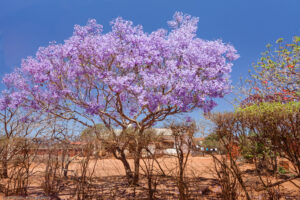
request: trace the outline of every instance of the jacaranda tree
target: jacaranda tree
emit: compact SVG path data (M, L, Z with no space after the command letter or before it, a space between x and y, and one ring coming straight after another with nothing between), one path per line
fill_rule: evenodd
M224 43L220 40L214 41L207 41L196 37L198 19L178 12L174 15L173 20L168 22L171 31L160 29L151 33L145 33L140 25L134 27L132 22L118 18L111 22L113 31L106 33L102 33L102 26L96 23L96 20L89 20L86 26L76 25L72 36L62 44L51 43L48 47L40 47L35 56L23 60L21 66L12 73L5 76L4 81L10 93L9 97L1 101L1 107L13 107L21 106L50 113L68 119L76 120L89 127L93 123L103 123L114 134L114 129L118 128L124 131L129 127L134 127L137 132L141 134L156 123L171 115L188 112L200 108L206 112L211 110L216 104L212 98L222 97L230 91L230 83L229 76L232 66L232 61L239 58L233 46ZM137 139L135 155L135 170L133 175L128 164L126 171L129 178L132 174L133 180L138 181L139 162L142 148ZM126 169L126 158L123 162Z

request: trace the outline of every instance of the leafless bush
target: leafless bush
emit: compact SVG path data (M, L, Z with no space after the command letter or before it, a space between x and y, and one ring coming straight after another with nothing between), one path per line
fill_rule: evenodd
M1 175L3 181L1 182L5 195L21 195L26 196L28 193L28 187L30 183L30 177L34 175L34 170L36 166L34 163L36 156L36 150L33 146L33 141L35 137L42 133L45 129L45 117L41 117L41 115L27 111L27 112L18 108L12 109L7 108L6 110L2 110L0 114L0 153Z
M16 146L21 150L19 150L17 155L15 155L13 159L12 158L8 164L8 172L5 187L5 194L6 196L13 195L18 195L27 196L28 194L29 179L34 173L34 169L33 162L35 155L35 151L30 148L32 144L29 140L25 139L18 139L15 143L11 144Z
M169 126L172 132L172 135L174 139L174 144L176 151L177 166L176 167L176 181L177 187L179 191L179 198L180 200L184 200L189 199L189 195L190 195L188 179L186 179L186 174L185 176L188 160L190 155L193 148L194 143L193 142L193 137L196 131L196 126L194 122L190 123L171 123Z
M47 135L43 138L38 138L40 143L39 150L42 154L40 158L43 163L45 164L45 168L42 172L43 176L42 185L43 190L47 196L50 196L54 198L59 198L60 192L66 189L68 178L69 167L72 162L78 157L82 154L81 146L76 143L75 144L70 140L73 136L73 130L71 130L68 123L61 120L53 119L48 126L48 130L51 135ZM73 129L75 125L73 124Z
M215 174L215 178L216 177L221 189L221 193L220 195L222 199L227 200L233 200L238 199L238 183L237 179L227 162L226 157L223 156L219 158L215 156L213 156L214 158L214 164L213 173Z
M226 159L222 155L221 159L216 156L212 155L215 163L216 163L215 171L217 175L222 190L222 194L226 196L227 194L229 199L234 199L236 194L236 188L237 183L244 192L247 199L250 200L250 195L245 183L245 179L241 170L237 163L237 159L240 155L239 154L239 146L241 142L240 138L243 138L244 135L245 137L246 131L243 126L240 125L235 117L233 113L227 113L223 114L219 114L211 115L210 118L216 125L214 132L216 133L224 151Z
M95 198L95 194L97 194L97 190L96 192L94 185L95 175L95 170L97 163L97 161L98 157L93 157L93 154L94 150L93 145L88 143L89 144L86 144L82 145L82 153L83 157L79 159L78 166L79 164L78 169L75 173L73 179L75 182L75 190L74 197L78 200L91 199Z
M19 155L22 150L23 149L16 145L16 141L24 139L24 140L29 139L29 135L32 134L31 138L39 134L43 128L42 127L42 123L40 128L36 129L36 124L42 121L34 120L33 118L38 116L33 116L31 112L24 113L19 109L11 109L7 108L7 109L0 112L0 156L1 172L2 172L0 176L4 178L8 177L9 165L8 167L10 161L14 160L15 156Z
M155 167L156 159L155 160L156 154L156 152L146 151L146 156L145 154L142 158L143 166L142 164L141 168L144 173L147 180L148 198L151 200L155 199L155 195L157 191L158 180L159 178L158 174Z
M43 178L42 185L43 190L47 196L56 197L58 197L59 193L63 190L63 182L61 170L62 170L57 149L57 145L56 145L52 143L49 144L54 146L47 146L47 152L45 155L46 160L45 167Z

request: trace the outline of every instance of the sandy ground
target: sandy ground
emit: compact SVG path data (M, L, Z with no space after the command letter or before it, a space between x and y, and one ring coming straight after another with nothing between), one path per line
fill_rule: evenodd
M89 166L91 170L95 166L96 170L95 171L95 176L103 177L108 176L121 176L125 175L125 171L121 161L114 159L105 159L99 160L95 163L95 161L92 161ZM189 176L193 176L193 175L206 177L207 178L212 178L211 167L212 169L213 163L211 157L191 157L188 163L188 167L187 171ZM164 157L166 158L159 158L158 161L165 172L170 175L175 172L177 162L176 158L170 158ZM78 173L80 163L70 165L70 173ZM131 168L133 168L133 161L131 158L129 161ZM144 167L144 163L145 162L141 161L141 167ZM159 171L157 164L156 165L156 169Z
M100 187L103 191L115 189L117 194L122 188L125 188L126 182L125 177L124 179L125 172L121 161L114 159L102 159L97 161L92 160L89 165L89 173L93 172L93 177L98 177L99 179ZM208 185L210 190L217 193L220 189L216 184L215 177L213 173L213 168L214 164L212 159L209 155L205 157L191 157L188 163L187 176L196 180L196 187L200 188ZM165 157L157 159L163 170L166 174L171 176L176 174L176 158ZM38 164L35 168L36 175L31 180L31 186L36 188L35 190L41 193L41 189L38 187L42 181L41 174L38 173L43 170L45 166L42 164ZM296 186L289 182L282 184L281 189L286 194L293 196L299 196L300 200L300 190ZM161 193L170 191L177 192L174 183L171 179L163 179L160 185ZM80 165L81 159L78 159L69 166L69 177L75 177L80 174ZM245 173L246 183L250 188L255 186L259 180L255 175ZM253 165L240 163L240 168L245 171L253 169ZM144 162L141 160L141 173L145 167ZM146 180L142 178L141 183L146 187ZM294 183L300 186L300 180L295 180ZM62 199L73 199L66 195ZM161 173L157 165L156 164L157 173ZM130 165L133 166L133 160L129 160ZM109 198L112 199L128 199L126 198ZM3 199L2 195L0 193L0 200ZM124 189L124 193L128 192L128 190ZM165 197L161 197L161 199L166 199ZM34 192L31 192L33 196ZM169 193L163 193L166 195Z

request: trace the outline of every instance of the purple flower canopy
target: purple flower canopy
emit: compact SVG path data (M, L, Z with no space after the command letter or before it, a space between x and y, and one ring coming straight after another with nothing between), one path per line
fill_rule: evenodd
M117 118L124 115L136 120L140 115L162 111L188 112L196 108L201 108L205 111L210 111L216 104L212 98L222 97L231 90L229 76L232 66L232 61L239 57L232 45L224 44L221 40L207 41L196 37L198 18L176 12L172 21L168 21L171 31L160 29L151 33L144 33L142 26L134 26L132 22L118 18L111 22L112 32L102 33L102 26L96 23L94 19L88 21L86 26L75 25L73 35L62 44L51 43L48 47L40 47L35 56L23 60L21 66L12 73L5 76L3 80L8 89L3 93L3 97L0 101L0 108L15 108L21 105L35 109L54 109L79 108L92 115L109 115Z

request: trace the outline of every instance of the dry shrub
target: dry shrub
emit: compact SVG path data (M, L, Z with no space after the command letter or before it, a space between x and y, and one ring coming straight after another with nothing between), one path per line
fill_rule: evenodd
M239 155L239 146L241 142L240 138L245 137L246 131L241 125L235 117L234 113L227 113L223 114L219 114L211 115L210 118L216 125L214 132L216 133L221 145L225 155L220 159L213 155L214 162L216 163L215 172L216 173L222 190L221 193L226 196L227 193L228 198L234 198L236 194L237 183L240 189L241 188L245 195L248 200L250 200L250 195L245 183L245 179L239 166L237 162Z
M19 149L17 154L14 155L13 159L10 159L10 162L8 162L8 175L6 180L5 183L4 191L6 196L12 195L16 195L27 196L28 194L29 178L34 175L34 170L33 161L35 157L35 151L33 151L30 147L32 144L29 140L25 139L19 139L10 144L13 145Z
M225 159L227 158L223 156L220 158L216 158L218 157L214 156L214 168L212 169L219 184L221 189L220 197L225 200L234 200L238 198L238 182L236 177L228 164L228 160Z
M151 153L147 153L145 157L144 155L142 158L143 166L142 164L141 168L147 180L148 198L150 200L156 199L155 194L156 196L157 191L158 181L159 177L155 167L156 156L156 152L152 152L148 151Z
M95 169L97 164L98 158L98 156L93 156L94 152L94 149L92 143L82 144L81 154L83 157L79 159L78 163L78 170L75 171L73 179L75 184L75 189L73 197L74 197L78 200L93 199L97 196L98 191L95 188Z
M43 177L42 186L43 190L47 196L56 197L58 197L59 193L64 189L63 186L63 179L61 171L61 166L59 158L58 152L54 150L55 146L51 147L53 148L48 148L48 152L46 156L46 164Z
M190 193L189 183L189 179L186 176L186 171L189 158L189 157L194 146L193 139L195 132L196 134L197 127L196 129L196 124L193 122L180 123L176 123L172 122L169 126L172 132L172 136L174 140L174 144L176 152L175 156L177 161L175 180L176 180L176 185L178 189L179 193L179 198L180 200L184 200L189 199Z
M262 103L258 105L253 105L240 109L233 113L214 114L209 117L216 124L215 131L225 151L227 159L220 159L214 158L217 162L221 171L215 170L219 177L224 171L229 170L236 179L245 194L247 199L250 199L249 194L249 190L245 183L245 178L239 166L237 161L242 155L248 159L250 158L254 163L256 174L259 178L261 188L256 188L257 192L262 191L266 191L266 196L270 199L279 199L281 195L280 187L277 187L285 182L293 180L300 177L300 125L300 106L299 102L294 102L284 103L275 102L271 103ZM291 163L293 171L285 180L279 180L278 171L278 159L286 159ZM224 192L230 189L234 190L234 187L224 187ZM226 166L226 170L222 169ZM236 181L228 181L233 183ZM222 183L221 179L220 184Z

